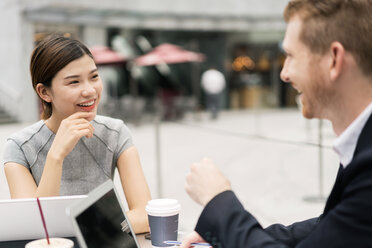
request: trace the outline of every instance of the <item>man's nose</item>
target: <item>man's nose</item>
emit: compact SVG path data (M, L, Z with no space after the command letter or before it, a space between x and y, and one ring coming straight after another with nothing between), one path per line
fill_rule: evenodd
M287 83L291 82L290 81L288 70L285 62L284 65L281 71L280 76L280 77L282 80L283 81Z

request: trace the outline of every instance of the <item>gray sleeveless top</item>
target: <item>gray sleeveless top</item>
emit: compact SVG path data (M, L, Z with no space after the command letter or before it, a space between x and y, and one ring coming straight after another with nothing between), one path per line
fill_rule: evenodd
M128 127L120 120L98 115L91 123L94 127L94 134L92 138L82 137L72 151L64 160L61 182L60 195L69 195L86 194L99 185L109 179L113 179L114 173L118 159L121 153L133 145L131 136ZM32 174L37 185L39 184L48 152L56 135L46 125L42 119L36 123L16 133L7 139L4 151L4 164L10 162L14 162L24 166L29 169Z

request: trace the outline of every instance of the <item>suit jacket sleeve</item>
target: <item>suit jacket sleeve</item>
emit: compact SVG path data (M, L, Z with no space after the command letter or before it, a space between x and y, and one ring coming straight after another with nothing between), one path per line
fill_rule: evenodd
M211 243L214 248L219 248L260 247L290 247L283 242L278 241L275 237L271 236L269 232L265 232L261 226L257 221L249 212L245 211L243 207L235 195L232 191L225 191L214 197L205 207L200 217L195 230L208 242Z
M287 226L285 226L281 224L274 224L264 229L264 231L276 240L287 245L291 247L294 247L299 242L308 236L314 229L319 220L319 217L315 217L317 218L312 218L301 222L297 222L291 225Z
M200 217L195 230L207 241L211 243L214 247L237 248L268 247L266 248L279 247L295 247L299 248L310 247L324 248L343 247L372 247L372 216L371 212L372 206L372 166L368 159L360 163L359 171L354 171L353 175L349 177L348 181L342 193L341 198L335 206L321 216L318 222L313 219L295 224L286 228L279 226L274 226L267 229L263 229L254 217L248 212L243 207L232 191L226 191L218 195L211 200L204 209Z

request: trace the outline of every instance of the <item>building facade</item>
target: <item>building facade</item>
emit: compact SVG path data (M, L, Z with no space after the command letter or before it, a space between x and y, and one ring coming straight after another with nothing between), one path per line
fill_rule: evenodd
M165 42L176 43L190 50L201 52L207 55L207 61L198 67L197 76L190 76L190 80L195 82L201 71L211 64L216 64L219 69L223 71L230 82L231 92L226 92L226 106L250 106L255 103L241 103L246 100L236 100L236 95L252 94L252 88L244 94L237 85L248 85L261 84L268 87L269 91L275 95L272 105L280 106L280 95L279 76L280 62L276 62L280 56L280 42L284 36L285 24L281 15L288 0L190 0L186 1L176 0L140 0L136 1L118 0L95 1L91 0L1 0L0 5L0 31L0 53L3 58L0 62L0 106L20 121L36 121L39 117L39 104L31 85L28 66L31 53L36 41L47 33L56 32L67 34L79 39L89 46L104 45L112 47L119 46L127 56L137 56L124 47L126 42L144 52L146 44L138 37L144 37L152 46ZM197 93L199 99L202 94L189 85L188 92ZM240 62L254 61L255 68ZM146 91L146 85L142 84L142 93ZM123 37L121 44L118 38Z

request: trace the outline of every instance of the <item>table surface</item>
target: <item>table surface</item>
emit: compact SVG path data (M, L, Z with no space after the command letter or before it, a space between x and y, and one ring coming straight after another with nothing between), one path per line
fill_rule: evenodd
M31 241L32 240L21 240L17 241L10 241L0 242L0 248L24 248L27 243ZM140 248L152 248L151 241L146 239L145 240L145 235L141 234L136 236L139 244L140 246ZM74 241L74 248L79 248L76 238L68 238Z
M138 235L136 236L138 241L141 248L152 248L151 241L147 239L145 239L145 235Z

